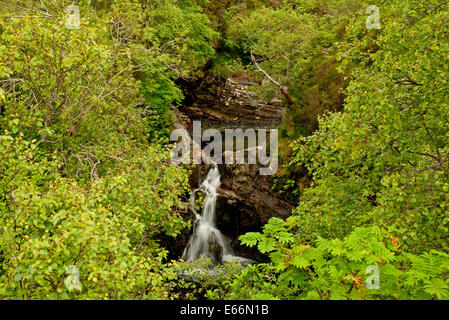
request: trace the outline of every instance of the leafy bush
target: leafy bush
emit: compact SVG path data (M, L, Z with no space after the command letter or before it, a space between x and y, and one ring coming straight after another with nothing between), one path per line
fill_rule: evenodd
M449 254L434 250L417 255L404 252L396 237L390 237L378 227L359 227L343 239L329 239L318 238L314 246L301 242L301 237L295 234L299 220L294 216L284 221L273 217L264 228L264 233L249 233L240 237L243 243L250 246L257 246L260 251L270 255L271 264L250 268L237 277L232 286L230 298L242 298L303 299L319 299L324 300L339 299L447 299L449 295ZM377 287L369 275L376 267L379 271L379 282ZM244 293L240 293L238 289L242 285L246 288Z

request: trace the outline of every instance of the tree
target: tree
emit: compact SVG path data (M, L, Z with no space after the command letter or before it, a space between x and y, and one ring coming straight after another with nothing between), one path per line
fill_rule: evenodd
M264 278L279 279L273 282L287 288L287 295L281 295L271 287L261 288L259 280L251 283L254 294L270 295L274 297L328 299L336 298L353 299L365 298L378 299L448 299L447 259L448 249L448 160L448 77L447 32L443 31L449 8L436 1L424 5L421 1L389 1L381 5L381 30L367 30L365 11L360 11L349 23L344 40L338 45L342 71L349 75L344 111L320 117L320 128L309 137L304 137L292 143L292 149L296 155L289 165L294 169L305 165L313 179L312 185L304 190L293 216L286 221L272 220L264 229L264 233L249 234L242 237L243 242L270 254L271 262L263 273ZM368 264L376 264L383 274L381 291L364 292L361 277ZM247 276L243 276L235 281L253 281Z
M168 298L171 286L166 281L176 276L172 264L165 261L167 253L158 242L159 234L175 236L189 224L180 216L186 207L183 199L188 189L188 170L171 164L169 146L148 142L149 131L157 125L148 120L150 107L155 110L179 98L179 92L172 83L175 76L191 76L211 52L207 42L211 31L206 27L207 20L195 7L183 2L159 2L160 6L169 5L171 12L184 15L183 23L166 32L167 23L154 23L151 29L139 16L142 3L133 1L96 2L80 1L81 23L79 29L66 28L65 1L54 7L52 1L25 1L15 3L17 11L0 21L0 60L1 138L0 206L1 244L0 297L32 299L104 298L115 299ZM116 34L120 5L126 7L127 16L125 33ZM80 287L68 288L66 280L72 278L77 267L80 272ZM174 63L181 60L179 74L169 70L164 62ZM206 54L194 50L202 40ZM171 90L158 93L161 83L165 83ZM169 51L167 43L183 42ZM142 30L148 37L138 38ZM101 10L113 7L112 13ZM166 34L164 39L156 34Z

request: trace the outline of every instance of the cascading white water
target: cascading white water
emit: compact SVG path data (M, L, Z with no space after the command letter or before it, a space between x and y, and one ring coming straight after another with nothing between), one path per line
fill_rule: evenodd
M220 175L217 164L214 164L212 169L208 173L206 177L198 189L193 192L191 199L191 208L194 213L196 218L193 233L183 254L182 259L188 262L193 262L200 259L209 258L215 264L232 262L236 262L242 265L248 265L256 261L233 255L233 251L224 235L217 229L215 222L215 214L217 195L217 190L220 185ZM194 208L195 196L198 191L203 191L206 195L204 202L204 207L200 216Z
M213 167L209 172L206 177L198 189L193 192L191 200L191 208L196 217L193 233L183 254L183 260L189 262L193 262L199 259L208 258L215 264L225 261L235 260L233 254L232 250L223 234L216 228L215 221L215 212L217 196L217 189L220 185L220 174L217 166L215 163ZM200 216L194 208L195 196L198 191L204 192L206 196L204 200L204 207Z

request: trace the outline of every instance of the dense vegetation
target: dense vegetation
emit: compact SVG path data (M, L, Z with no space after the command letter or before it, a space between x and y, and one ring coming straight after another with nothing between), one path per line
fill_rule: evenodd
M67 8L73 1L0 0L0 299L167 299L205 297L215 299L449 299L449 3L439 0L379 1L381 29L366 28L368 2L359 0L210 1L196 0L82 0L73 2L80 8L80 28L67 28ZM174 119L169 106L180 104L184 96L176 81L200 78L206 71L219 75L244 74L260 84L254 90L263 100L281 95L286 105L280 148L284 167L276 178L277 189L288 194L297 207L286 221L274 218L259 232L241 236L242 242L269 256L271 262L242 269L232 265L224 267L218 278L205 279L201 286L177 279L176 270L184 267L180 262L167 260L167 248L160 239L175 236L191 224L180 215L187 208L189 169L171 164L167 137ZM380 286L371 290L365 284L370 266L380 268ZM79 267L80 284L73 290L66 283L68 266Z

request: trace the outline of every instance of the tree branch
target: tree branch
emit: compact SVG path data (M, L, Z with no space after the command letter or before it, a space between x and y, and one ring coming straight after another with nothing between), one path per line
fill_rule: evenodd
M264 70L260 67L255 58L253 54L251 52L251 59L253 63L259 71L259 72L263 73L266 78L271 82L280 88L282 95L286 98L289 103L294 105L298 105L298 104L297 100L292 97L291 96L288 92L288 89L279 82L275 80Z

